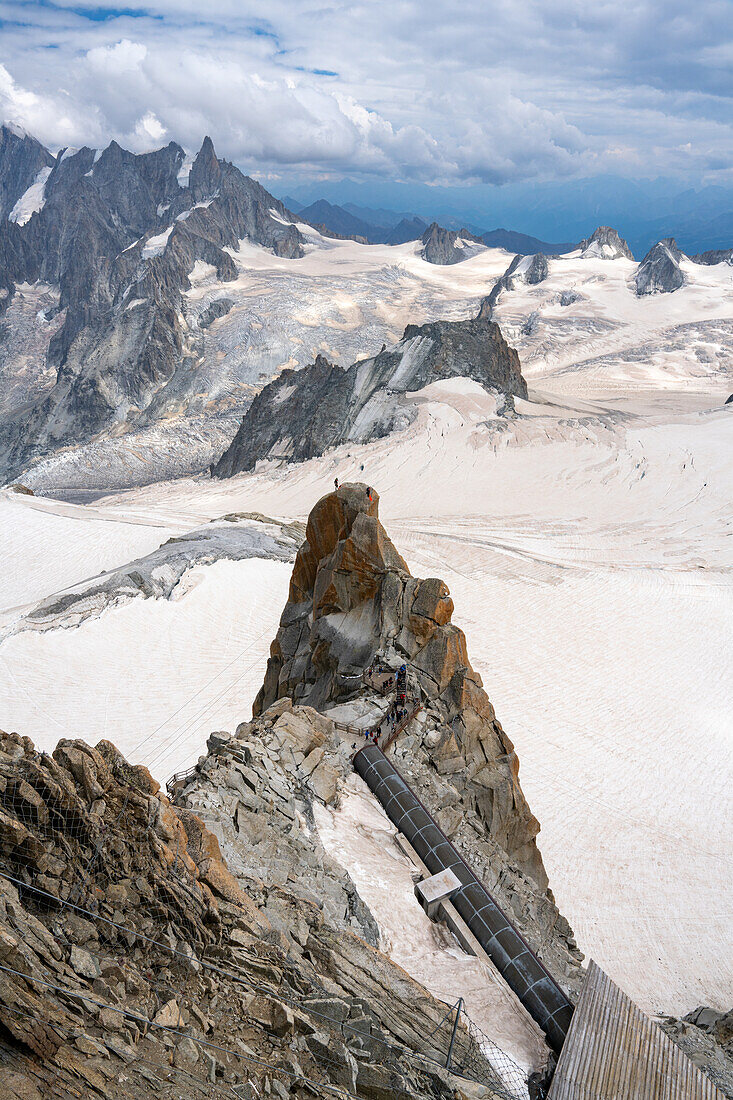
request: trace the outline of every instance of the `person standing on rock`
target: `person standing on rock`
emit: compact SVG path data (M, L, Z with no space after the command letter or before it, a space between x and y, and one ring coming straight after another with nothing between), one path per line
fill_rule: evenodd
M372 495L373 491L371 487L367 486L366 489L366 493L369 500L371 502L373 498Z
M337 476L334 480L335 491L336 490L338 490L339 486L339 480Z

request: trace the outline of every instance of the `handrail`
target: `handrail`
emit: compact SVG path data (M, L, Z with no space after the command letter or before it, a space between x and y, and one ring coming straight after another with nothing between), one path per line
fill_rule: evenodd
M186 770L176 773L166 781L166 789L169 795L174 795L174 788L180 784L183 785L198 772L199 768L198 764Z
M392 732L381 751L385 752L391 746L399 735L422 708L421 704L417 703L414 707L399 723Z

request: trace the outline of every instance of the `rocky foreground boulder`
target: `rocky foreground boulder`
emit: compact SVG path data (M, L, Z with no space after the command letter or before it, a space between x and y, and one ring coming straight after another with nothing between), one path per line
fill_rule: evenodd
M527 398L527 388L517 353L506 342L498 325L482 315L476 318L456 322L440 321L406 327L401 342L345 369L319 355L313 364L300 370L286 370L261 390L248 410L231 445L211 470L214 476L227 477L253 469L259 460L269 458L300 462L322 454L329 448L346 442L363 443L407 427L417 415L417 407L407 395L434 382L460 376L472 378L490 391Z
M313 801L336 798L334 777L351 767L333 735L333 726L314 711L281 703L256 723L242 726L236 735L212 735L208 753L173 805L144 768L131 766L109 742L61 741L52 756L37 752L27 738L0 734L0 1099L206 1097L334 1097L346 1092L370 1100L444 1100L505 1097L495 1073L463 1025L457 1033L455 1067L470 1063L476 1085L443 1071L451 1033L445 1007L376 948L376 926L345 872L325 854L313 825ZM207 814L231 857L228 864Z

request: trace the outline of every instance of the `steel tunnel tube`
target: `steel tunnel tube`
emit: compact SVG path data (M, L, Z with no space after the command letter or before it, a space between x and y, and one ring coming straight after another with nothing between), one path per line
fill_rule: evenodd
M437 825L427 810L390 761L376 745L367 745L356 754L353 760L354 768L380 802L391 821L409 841L432 875L450 868L463 885L449 899L514 993L543 1031L551 1048L558 1054L563 1045L574 1009L572 1003L486 889Z

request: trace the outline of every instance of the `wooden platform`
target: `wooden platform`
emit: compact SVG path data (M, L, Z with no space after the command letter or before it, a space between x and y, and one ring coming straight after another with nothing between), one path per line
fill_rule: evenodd
M725 1100L723 1093L703 1074L651 1019L628 998L595 963L591 961L582 993L572 1019L548 1096L548 1100Z

